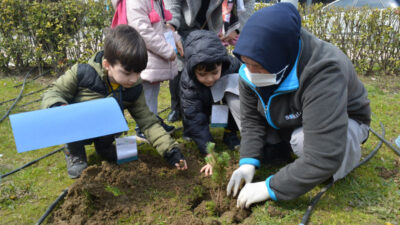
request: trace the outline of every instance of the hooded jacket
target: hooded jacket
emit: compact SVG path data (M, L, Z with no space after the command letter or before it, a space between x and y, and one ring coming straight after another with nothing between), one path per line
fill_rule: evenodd
M212 141L212 137L209 128L211 111L213 100L210 87L206 87L197 80L194 71L194 67L200 63L205 62L215 63L222 62L222 66L221 77L227 74L237 73L240 67L240 61L235 58L228 55L226 50L219 39L216 34L210 31L202 30L198 30L190 33L185 42L185 67L182 73L180 83L181 108L183 116L184 135L192 138L198 146L201 152L206 153L206 143Z
M350 118L360 123L369 125L371 112L366 90L357 75L351 62L345 54L336 47L317 38L305 30L300 28L300 17L296 9L289 3L279 3L273 6L258 11L249 20L243 30L234 53L238 56L246 56L256 61L271 73L277 72L285 65L289 64L290 69L285 72L283 81L273 89L271 94L265 94L265 88L258 88L248 80L244 70L245 64L240 70L240 96L242 119L240 158L240 164L251 164L259 167L264 148L267 143L277 144L281 141L289 141L294 129L303 127L304 135L304 155L281 169L274 175L269 177L265 182L272 200L288 200L296 198L331 177L341 165L346 145L348 120Z
M158 119L148 108L145 101L141 79L132 87L126 88L120 87L112 92L109 85L107 71L102 66L103 56L104 52L102 50L92 57L87 64L76 64L62 76L56 80L53 86L44 94L42 102L42 108L48 108L58 103L71 104L102 98L110 97L114 97L120 105L122 109L127 109L144 133L150 142L157 150L162 157L165 152L170 150L178 145L176 141L169 136L161 126Z

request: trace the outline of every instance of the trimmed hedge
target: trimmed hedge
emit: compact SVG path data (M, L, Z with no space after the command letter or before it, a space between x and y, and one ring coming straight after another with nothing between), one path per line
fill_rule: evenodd
M327 41L340 48L352 60L358 74L367 75L399 75L400 71L400 9L387 9L383 10L364 8L357 8L345 9L341 8L323 9L323 3L313 5L310 9L300 6L299 11L302 17L302 26L321 39ZM256 10L267 6L267 4L257 4Z
M47 0L38 1L16 0L1 0L0 5L0 70L6 71L13 69L23 70L29 67L51 67L57 69L63 69L68 65L77 61L84 61L89 57L102 48L102 41L105 28L110 26L113 13L110 1L100 1L88 0L84 2L77 0L64 0L55 2Z
M84 62L97 51L101 49L104 32L110 25L113 13L110 0L88 0L84 1L74 0L63 0L54 2L49 0L36 1L18 0L0 0L0 70L4 71L15 70L24 70L29 67L51 67L56 72L75 62ZM354 64L358 73L365 75L398 75L400 71L400 10L396 9L376 10L366 9L322 9L323 4L315 4L311 9L307 10L300 6L299 10L302 17L302 25L321 39L328 41L342 49L347 54ZM257 3L255 7L256 10L267 6L267 4Z

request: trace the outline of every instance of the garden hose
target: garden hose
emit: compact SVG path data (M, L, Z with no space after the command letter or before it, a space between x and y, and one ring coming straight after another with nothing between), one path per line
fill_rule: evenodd
M43 99L39 98L41 99L37 99L24 104L17 107L24 107L37 102L39 102Z
M21 90L17 98L15 98L15 100L11 107L8 110L5 114L0 120L0 124L6 117L7 119L7 117L11 111L15 106L17 102L21 99L23 91L25 87L25 84L27 79L30 75L31 73L35 68L32 69L25 75Z
M40 74L33 78L31 78L33 79L25 83L27 83L31 82L46 74L51 71L49 70L46 71ZM24 85L22 83L20 84L16 84L18 85L13 86L14 88Z
M0 182L1 184L1 179L10 175L21 170L22 169L23 169L39 161L42 159L54 154L64 149L64 147L62 147L49 153L43 156L28 163L14 170L2 175L0 175Z
M49 85L41 89L27 93L27 94L22 95L22 97L30 96L31 95L42 91L50 87L52 85ZM1 105L8 102L14 101L16 98L14 98L12 99L6 100L2 102L0 102L0 106Z
M37 225L43 224L42 223L51 212L56 206L58 202L64 198L67 194L68 192L68 188L66 188L56 200L50 205L46 211L41 217L36 224Z
M396 154L400 156L400 150L398 149L385 139L384 138L385 134L385 130L384 126L380 121L380 123L382 130L382 135L380 135L375 131L371 128L368 129L381 141L377 144L377 145L373 151L358 164L357 165L352 171L359 167L371 159L378 151L381 147L383 143L384 143L393 150ZM307 224L313 210L315 206L324 193L338 181L339 180L333 181L333 178L332 181L327 185L313 198L304 215L300 224L298 225L305 225Z
M389 142L385 139L384 138L384 137L380 135L375 131L372 129L370 129L371 132L390 148L399 156L400 156L400 149L396 147Z

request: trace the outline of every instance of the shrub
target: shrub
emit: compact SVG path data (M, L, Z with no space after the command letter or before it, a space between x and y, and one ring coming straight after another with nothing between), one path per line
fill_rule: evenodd
M0 44L2 47L0 51L0 70L21 69L28 67L49 67L63 69L66 65L77 61L86 59L102 48L102 41L104 28L109 27L113 13L112 11L107 11L104 1L98 1L90 0L86 1L66 0L56 2L45 0L39 2L35 1L17 0L2 0L0 4L1 9L0 14Z
M358 74L367 75L373 74L378 75L397 75L400 71L400 10L390 8L383 10L364 8L358 8L346 9L340 8L322 9L324 5L320 3L313 5L309 10L299 5L299 11L302 18L302 26L309 31L321 39L329 42L338 47L350 58L354 65ZM266 4L257 4L256 10L269 6Z
M109 27L114 13L109 0L104 1L88 0L84 1L70 0L53 1L49 0L36 1L16 0L0 0L0 23L0 71L8 71L14 69L24 70L28 67L50 67L57 70L63 70L67 66L76 62L85 62L88 58L101 49L105 30ZM323 40L330 42L338 47L349 56L355 66L358 73L364 75L368 75L372 73L376 75L397 75L400 71L400 11L396 9L374 10L365 8L361 9L322 9L323 4L314 4L310 10L300 6L299 11L302 17L302 26ZM256 3L255 10L265 7L271 4Z

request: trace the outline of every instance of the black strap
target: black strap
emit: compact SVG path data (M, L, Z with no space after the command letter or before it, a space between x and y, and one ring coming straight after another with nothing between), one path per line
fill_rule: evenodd
M164 13L163 2L164 1L160 0L159 3L161 10L161 16L162 14L163 21L165 21L165 17Z

